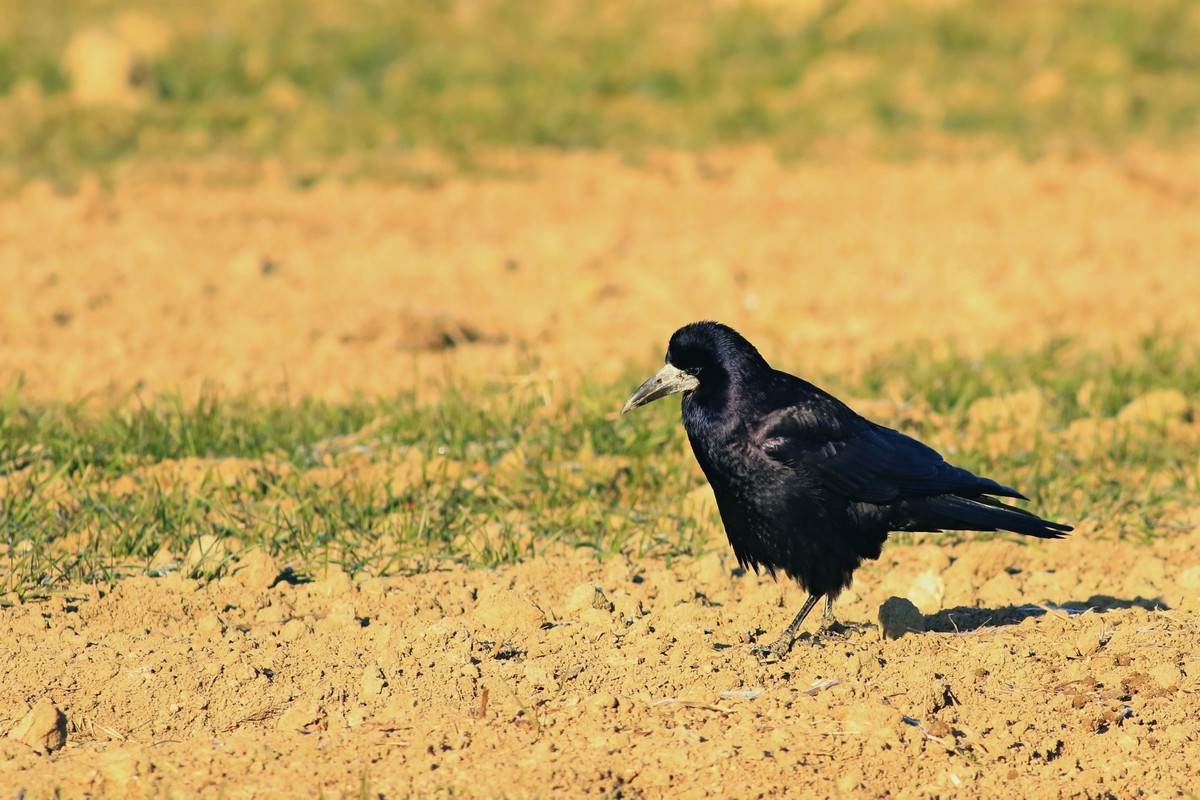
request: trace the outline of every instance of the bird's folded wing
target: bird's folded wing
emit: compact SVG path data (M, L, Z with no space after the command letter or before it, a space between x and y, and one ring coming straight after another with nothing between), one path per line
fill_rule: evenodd
M754 438L769 457L791 467L804 469L847 498L865 502L884 503L906 496L950 493L974 495L987 494L1026 499L1015 490L947 463L935 450L897 431L874 424L846 409L815 408L808 402L779 411L767 417Z

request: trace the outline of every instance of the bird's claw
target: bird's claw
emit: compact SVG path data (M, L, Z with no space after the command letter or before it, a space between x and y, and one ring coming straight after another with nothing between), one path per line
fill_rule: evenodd
M782 661L786 656L790 650L793 644L793 640L789 638L785 637L777 640L769 645L752 647L751 651L761 662L768 663Z
M850 634L860 635L864 633L865 627L855 623L844 623L835 619L825 624L818 632L818 636L827 636L833 638L848 638Z

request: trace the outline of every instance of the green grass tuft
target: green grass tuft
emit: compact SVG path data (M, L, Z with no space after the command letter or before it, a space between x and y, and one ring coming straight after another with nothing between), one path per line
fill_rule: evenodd
M446 558L488 566L528 558L555 547L588 548L600 556L621 552L679 557L723 545L718 520L685 497L706 492L673 407L653 406L623 418L614 413L639 376L615 384L548 388L543 380L446 391L435 404L416 404L410 396L333 405L312 401L266 403L206 396L191 405L170 397L100 412L77 405L30 405L10 390L0 407L0 595L18 599L46 593L78 581L106 582L131 573L181 572L205 579L231 573L245 548L261 548L300 576L331 565L378 574L427 569ZM1164 535L1193 501L1199 427L1191 409L1143 422L1117 421L1127 403L1153 390L1174 389L1192 402L1200 393L1200 366L1195 349L1171 337L1147 337L1136 351L1121 356L1081 351L1062 341L1028 353L934 359L916 349L892 353L850 380L811 376L849 398L901 397L903 403L870 407L871 417L925 439L957 463L1017 487L1032 498L1038 512L1075 524L1088 523L1095 535L1140 539ZM1045 399L1036 418L982 423L971 415L974 402L1033 388Z

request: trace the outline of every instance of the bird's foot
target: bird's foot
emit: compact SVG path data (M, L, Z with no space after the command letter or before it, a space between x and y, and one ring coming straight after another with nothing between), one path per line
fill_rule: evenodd
M852 634L859 635L865 633L865 626L854 623L844 623L835 619L825 621L817 635L835 638L847 638Z
M790 643L783 640L779 640L770 645L753 647L751 651L761 662L768 663L783 661L790 649Z
M751 652L762 662L769 663L782 661L787 655L795 644L802 639L811 640L807 634L796 639L786 634L769 645L762 645L751 648Z

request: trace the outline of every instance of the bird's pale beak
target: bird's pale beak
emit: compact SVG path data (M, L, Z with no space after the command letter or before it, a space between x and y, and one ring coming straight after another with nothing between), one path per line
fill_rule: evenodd
M637 388L624 405L621 412L623 414L637 407L669 395L694 390L698 387L699 382L696 377L681 370L670 364L666 364L654 375Z

